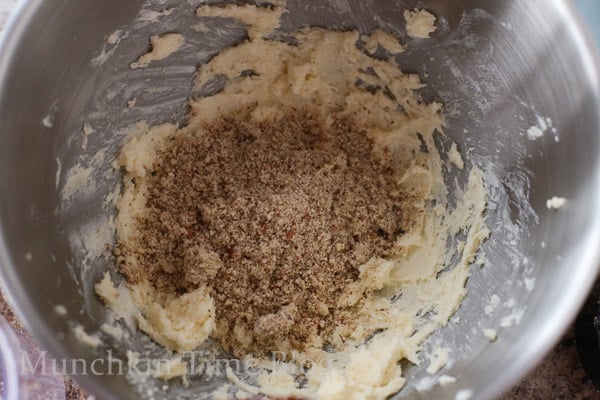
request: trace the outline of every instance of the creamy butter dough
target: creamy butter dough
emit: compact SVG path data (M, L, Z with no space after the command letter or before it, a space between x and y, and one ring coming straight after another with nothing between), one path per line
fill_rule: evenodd
M429 38L431 33L433 33L436 29L435 23L436 17L426 10L418 9L413 10L405 10L404 15L407 32L411 37L418 38Z
M320 339L316 336L302 352L292 350L287 342L280 343L272 350L284 353L287 358L276 370L270 370L268 360L253 360L265 370L255 381L246 382L228 371L230 381L246 391L276 397L293 396L332 400L383 399L401 389L405 382L399 361L405 359L418 365L420 346L431 333L447 324L466 294L465 284L469 276L469 268L482 242L489 234L483 215L486 207L486 193L481 170L475 167L470 169L465 187L446 187L442 174L443 160L434 141L434 132L443 132L444 120L441 103L424 103L417 91L424 86L418 75L404 73L391 62L373 58L356 46L361 36L356 32L337 32L307 27L296 33L297 46L266 38L277 27L282 8L269 9L246 5L221 7L202 6L198 11L199 16L237 18L248 26L249 40L223 51L199 69L194 88L200 89L217 77L226 78L225 88L217 94L189 100L190 112L186 126L181 128L168 124L145 128L143 134L132 139L122 149L117 163L125 172L116 225L119 240L127 242L136 236L138 216L144 216L150 171L159 151L174 137L192 136L219 117L250 109L249 118L259 122L281 117L284 109L312 109L326 124L332 115L347 116L356 121L374 143L374 151L388 153L403 173L400 183L405 190L420 197L418 223L398 239L392 257L374 257L360 267L360 278L338 301L355 309L355 318L337 327L333 346L337 352L324 352ZM95 288L108 306L116 310L127 308L121 303L133 303L136 309L133 317L139 328L167 349L179 352L195 348L211 336L216 337L213 301L203 288L181 295L160 294L147 283L127 284L115 288L108 276ZM378 43L402 51L397 40L380 30L373 36ZM302 385L294 378L294 366L310 365ZM467 168L453 145L449 160L458 168ZM449 238L464 234L464 242L457 248L448 248ZM456 195L456 206L448 206L449 190ZM368 298L360 304L358 294L365 294ZM140 262L133 257L126 262L134 264Z
M167 33L167 34L151 36L150 40L152 48L151 51L141 56L137 61L130 64L130 68L133 69L145 68L153 61L159 61L165 59L181 48L185 42L184 38L181 34L175 33Z
M380 46L390 53L395 54L402 53L404 49L398 39L380 29L376 29L368 35L364 35L360 38L364 41L366 50L370 53L375 53L378 47Z

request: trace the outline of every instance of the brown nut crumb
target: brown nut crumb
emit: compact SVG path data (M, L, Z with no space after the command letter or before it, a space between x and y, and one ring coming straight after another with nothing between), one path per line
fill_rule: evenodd
M139 231L134 241L119 244L115 253L122 271L131 282L148 279L160 290L177 294L205 285L215 301L217 328L214 335L226 349L237 356L265 354L284 339L299 350L317 335L326 342L337 325L348 319L351 311L340 307L338 300L347 288L359 278L358 267L374 256L385 256L393 247L397 237L408 230L413 212L413 201L397 187L401 174L374 154L372 140L348 118L336 118L330 126L324 126L319 117L305 112L289 111L283 119L258 123L245 114L224 118L194 135L176 135L157 158L150 183L146 215L137 221ZM127 262L133 257L137 263Z

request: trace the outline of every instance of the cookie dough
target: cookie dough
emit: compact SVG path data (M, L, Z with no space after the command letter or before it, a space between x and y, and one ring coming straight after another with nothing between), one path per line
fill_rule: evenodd
M414 38L429 38L431 33L435 32L436 28L435 23L436 19L435 16L426 10L420 9L416 9L412 10L405 10L404 15L407 33Z
M365 49L370 53L375 53L379 46L380 46L388 52L393 54L397 54L402 53L404 49L398 39L391 35L380 29L376 29L368 35L363 35L361 38L365 45Z
M130 69L135 69L144 68L150 65L151 62L163 60L180 49L185 42L183 35L176 33L167 33L167 34L151 36L150 41L152 47L151 51L139 57L137 61L130 64Z
M482 172L475 166L470 169L466 186L447 187L443 177L444 162L433 135L443 133L444 120L442 104L424 102L418 92L424 85L417 74L404 74L394 63L372 57L359 48L360 35L356 32L336 32L318 28L304 28L295 34L297 45L269 39L269 34L277 27L282 7L263 8L246 5L224 7L204 6L198 9L198 16L239 19L247 26L249 40L223 51L199 69L194 88L200 91L215 78L224 78L226 83L222 92L190 100L187 125L181 128L168 124L145 128L142 134L130 140L122 149L117 163L125 172L116 223L118 239L123 242L134 241L139 229L139 222L147 213L148 190L157 158L171 140L184 137L193 138L224 116L245 113L254 124L285 117L286 109L311 110L325 126L332 121L332 116L347 117L354 121L373 143L373 152L385 155L401 173L397 184L420 200L416 204L416 223L396 240L393 251L385 255L376 255L358 267L358 278L339 298L339 304L353 310L353 317L340 324L328 345L336 351L325 351L321 337L313 337L300 352L284 340L274 345L272 350L284 355L283 363L291 368L273 371L268 368L254 381L246 382L232 374L230 380L244 390L274 397L304 397L328 400L383 399L401 389L405 382L399 362L404 359L418 365L420 346L431 333L447 324L466 294L465 284L477 251L489 234L485 223L486 195ZM148 282L127 282L116 289L108 277L96 289L109 307L118 309L123 298L130 298L138 309L135 319L138 326L158 343L170 350L183 351L197 347L209 337L219 339L220 333L215 327L214 301L203 286L183 294L160 292ZM433 32L435 18L425 10L406 13L410 35L421 37ZM382 31L376 34L377 42L390 46L398 40ZM303 384L295 379L293 366L308 366ZM453 145L452 161L457 168L467 168L457 151ZM465 235L462 246L448 246L450 239L459 234ZM132 267L141 262L135 256L125 260ZM455 207L449 205L450 192L456 195ZM246 337L244 330L239 328L240 341ZM257 363L264 361L257 355Z

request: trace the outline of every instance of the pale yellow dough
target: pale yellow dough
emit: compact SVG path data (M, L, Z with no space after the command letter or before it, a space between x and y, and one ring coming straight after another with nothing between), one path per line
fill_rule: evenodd
M181 48L185 42L184 38L181 34L175 33L167 33L167 34L151 36L150 40L152 48L151 51L139 57L137 61L130 64L131 69L145 68L153 61L159 61L165 59Z
M443 162L434 142L434 131L443 132L444 120L441 103L421 101L417 91L424 86L418 75L404 74L393 63L373 58L357 48L358 32L334 32L316 28L304 29L296 34L298 46L264 39L276 26L283 9L258 9L253 6L230 6L223 8L204 6L197 11L201 16L238 18L248 26L249 40L222 52L200 68L195 85L199 89L217 75L228 79L224 90L215 95L191 100L188 125L180 129L168 124L149 128L142 126L142 133L123 147L117 164L125 170L124 188L118 204L117 233L120 240L126 240L136 234L136 217L144 214L149 171L159 150L171 137L201 134L204 125L221 115L251 109L250 117L259 122L280 115L285 107L317 110L326 125L333 114L352 116L375 142L375 151L389 150L404 174L400 182L404 189L423 194L426 201L419 205L423 212L419 224L396 242L396 256L386 259L375 257L360 268L360 279L339 301L351 305L358 301L351 293L372 293L363 306L356 309L356 320L337 327L337 353L324 352L317 337L302 353L291 351L287 343L280 343L278 350L289 355L288 366L311 361L306 384L301 388L285 368L270 372L266 360L254 360L266 369L255 382L243 382L232 373L228 375L233 384L246 391L277 397L295 396L328 400L356 400L383 399L401 389L405 382L399 363L404 358L418 365L420 345L435 330L447 324L466 294L465 284L469 274L469 268L481 243L489 234L483 215L486 207L486 193L481 171L476 168L470 170L466 187L446 187L442 174ZM107 276L96 288L106 303L112 309L131 310L119 304L132 302L138 310L134 318L140 328L161 345L173 351L189 350L199 345L210 335L214 325L213 301L203 288L176 298L161 297L146 284L115 288ZM379 30L369 38L395 52L403 50L396 38ZM358 79L389 90L390 96L380 91L374 95L355 85ZM447 239L461 232L465 235L464 243L457 249L447 249ZM454 145L451 159L460 169L465 167ZM439 354L432 370L441 368L449 354ZM455 208L448 207L449 190L457 195ZM241 72L251 69L255 74L241 78ZM421 137L429 152L421 152ZM391 302L392 295L402 293L397 301ZM459 259L455 266L449 268L452 259ZM368 343L364 340L380 330ZM433 20L425 15L425 22Z
M361 39L365 42L365 48L369 53L373 53L377 50L378 46L380 46L390 53L395 54L402 53L404 49L398 39L380 29L376 29L368 35L363 35Z
M429 38L431 33L433 33L436 29L435 23L436 19L435 16L426 10L418 9L412 10L405 10L404 15L407 33L414 38Z

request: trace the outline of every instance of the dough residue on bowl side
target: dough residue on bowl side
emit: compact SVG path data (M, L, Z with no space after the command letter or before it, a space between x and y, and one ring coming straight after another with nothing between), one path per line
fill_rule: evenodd
M428 11L423 9L407 10L404 11L404 17L406 24L406 28L408 35L414 38L420 38L424 39L429 38L431 34L437 29L435 25L436 17Z

